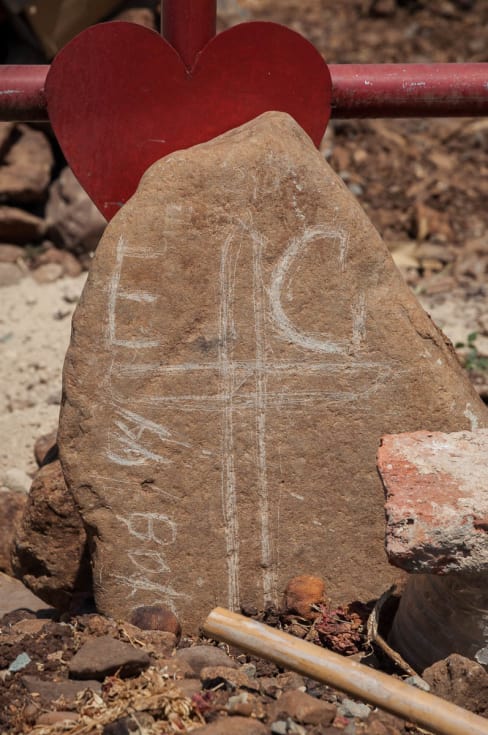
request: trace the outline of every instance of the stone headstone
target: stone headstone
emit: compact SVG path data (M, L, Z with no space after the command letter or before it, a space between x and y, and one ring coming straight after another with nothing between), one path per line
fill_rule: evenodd
M376 597L397 574L388 565L384 551L383 492L374 457L382 434L420 429L451 431L487 425L487 411L463 374L451 346L426 315L399 275L380 237L348 189L293 120L283 113L269 113L212 141L166 157L147 170L134 197L111 222L101 242L73 322L73 336L66 360L59 443L64 472L91 538L96 603L100 612L123 618L139 605L165 604L179 616L185 630L197 627L216 603L236 609L242 604L278 603L288 578L302 573L326 577L329 593L337 602Z

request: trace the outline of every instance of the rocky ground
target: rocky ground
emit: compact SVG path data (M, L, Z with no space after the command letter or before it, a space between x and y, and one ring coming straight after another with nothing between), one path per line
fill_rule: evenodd
M178 630L156 620L162 631L106 620L92 612L61 615L27 593L5 574L0 581L0 733L55 732L120 734L185 732L197 727L207 734L272 733L369 733L377 735L417 732L412 725L348 699L330 688L205 640L179 639ZM12 573L6 558L13 524L18 521L36 465L34 441L57 427L62 363L70 332L70 319L83 285L86 270L105 223L76 184L47 126L0 124L0 483L5 532L0 540L0 569ZM485 119L332 121L321 147L326 158L354 192L385 239L400 270L428 312L456 345L460 358L483 398L488 398L488 317L485 306L488 287L488 161L486 120ZM258 18L283 22L309 37L331 63L360 62L486 61L488 6L483 0L346 0L340 4L322 0L229 0L220 4L220 29L239 20ZM246 612L354 658L372 653L365 631L366 610L321 611L318 621L313 622L285 607L280 611ZM479 666L454 656L423 677L436 693L484 715L488 716L488 676ZM85 669L75 668L75 655L95 640L96 650ZM384 660L378 650L371 664L407 676ZM150 8L137 17L149 24L158 21Z

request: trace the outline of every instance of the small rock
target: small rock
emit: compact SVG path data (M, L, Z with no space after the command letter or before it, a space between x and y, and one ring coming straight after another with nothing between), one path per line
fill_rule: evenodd
M5 616L10 616L21 610L24 614L23 617L28 617L27 611L35 612L46 609L46 605L43 600L37 597L19 580L0 572L0 625L2 625Z
M17 125L17 131L21 134L19 139L11 145L0 166L0 201L11 200L21 202L30 202L42 200L50 182L51 171L54 161L53 154L49 142L44 134L25 125Z
M12 631L16 633L20 633L22 635L35 635L40 632L45 625L49 622L49 620L40 618L26 618L19 621L11 625Z
M199 679L189 678L178 680L177 684L177 688L182 692L183 696L187 697L191 699L196 693L201 691L201 683Z
M67 490L59 459L41 468L34 477L21 523L15 536L12 548L12 565L16 575L22 578L27 586L42 599L60 609L65 610L71 607L75 600L90 597L92 588L91 571L86 544L86 535L84 527L71 495Z
M424 691L430 691L430 687L428 683L423 680L420 676L408 676L403 682L409 685L413 686Z
M216 667L221 666L229 668L237 668L237 664L221 649L215 646L203 645L198 646L194 646L177 651L176 658L187 662L196 674L200 675L202 669L206 667Z
M27 494L31 486L32 480L30 476L23 470L16 468L11 468L4 473L1 482L4 486L13 491Z
M0 244L0 263L15 263L20 260L23 260L25 256L25 250L17 245L7 244Z
M484 717L488 717L488 673L483 666L458 654L453 654L425 669L422 675L423 679L430 685L432 693L438 696Z
M285 671L285 672L278 674L276 678L276 681L278 685L283 691L287 691L291 689L296 690L306 691L306 687L304 678L299 674L295 672L291 671Z
M228 718L222 718L217 720L212 723L197 729L198 735L268 735L269 731L267 727L258 721L251 718L243 717L232 717Z
M371 709L368 705L345 698L340 704L337 709L337 714L343 717L350 718L367 719L371 713Z
M308 620L313 620L318 617L319 612L312 610L312 606L325 602L325 584L323 580L317 577L308 575L302 575L292 578L287 584L284 595L284 606L285 612L298 615Z
M31 657L25 652L18 655L13 662L9 665L8 670L9 672L13 673L23 670L31 661Z
M39 284L51 283L59 279L63 274L63 267L58 263L47 263L40 266L32 272L32 278Z
M45 248L43 252L34 258L34 267L37 268L43 265L55 263L61 266L63 270L63 274L67 275L71 277L76 277L82 273L82 266L76 257L70 252L56 248L51 242L45 242L41 245Z
M34 445L34 455L39 468L58 458L57 441L57 430L53 430L52 432L43 435L38 438Z
M141 606L132 611L130 623L144 630L158 630L173 633L178 641L181 636L181 626L175 614L163 605Z
M22 676L22 683L29 693L38 695L35 700L44 706L48 706L60 697L65 700L66 704L75 702L77 696L88 689L96 693L101 693L101 685L99 681L91 680L82 682L65 679L59 681L49 680L42 680L37 677L29 675Z
M207 666L202 669L200 673L200 678L205 689L212 689L223 684L227 690L232 690L242 688L257 691L259 688L257 681L252 679L243 671L224 666Z
M0 262L0 287L6 287L13 286L19 283L22 278L23 278L24 274L20 267L14 263L6 262Z
M166 675L173 679L190 679L195 677L195 673L188 663L179 660L175 657L169 657L171 658L160 660L158 661L158 665L162 670L163 668Z
M271 724L271 733L274 735L306 735L306 729L301 725L295 722L290 718L285 719L287 720L279 720Z
M81 253L95 250L99 240L105 228L106 221L78 182L70 169L66 167L62 172L59 178L51 187L46 212L50 227L50 232L52 239L72 252Z
M10 206L0 206L0 241L20 245L35 242L40 240L45 232L46 226L44 220L22 209Z
M69 663L68 667L71 677L77 679L92 679L102 680L107 676L117 673L123 678L137 675L150 665L150 658L143 650L108 636L103 636L88 641L82 646Z
M79 720L80 716L77 712L63 711L53 711L44 713L39 716L36 721L36 725L54 726L60 723L69 721L72 722Z
M236 716L242 716L249 717L252 715L254 707L254 701L250 696L248 692L242 692L229 698L225 707L226 711L231 715Z
M315 698L299 690L289 690L282 695L277 701L272 703L268 709L268 713L269 721L281 720L289 718L300 723L314 725L328 725L332 723L336 715L337 709L335 705Z

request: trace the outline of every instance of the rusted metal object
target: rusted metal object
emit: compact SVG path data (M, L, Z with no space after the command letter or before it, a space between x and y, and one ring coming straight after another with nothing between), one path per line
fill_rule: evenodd
M488 63L457 63L453 64L349 64L329 65L332 82L332 119L360 118L394 118L409 117L488 116ZM48 119L44 88L49 66L6 66L0 67L0 120L39 121Z
M488 735L488 721L453 704L347 658L240 615L221 608L215 608L204 623L203 630L209 636L237 647L248 653L273 661L277 664L331 686L370 703L440 735L459 735L464 732L473 735Z

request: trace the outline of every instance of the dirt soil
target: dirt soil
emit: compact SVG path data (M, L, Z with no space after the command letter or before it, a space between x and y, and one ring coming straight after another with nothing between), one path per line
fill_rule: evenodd
M481 119L331 121L322 146L323 154L353 191L386 241L401 272L429 313L458 347L458 353L483 398L488 398L488 312L485 305L488 292L488 120ZM264 19L284 23L308 37L331 63L434 62L488 61L488 3L484 0L246 0L222 2L221 28L239 20ZM56 428L62 363L69 336L70 317L85 278L64 278L48 284L36 284L29 275L18 283L0 289L0 486L5 471L15 468L31 475L35 468L32 451L35 438ZM63 701L41 708L21 679L30 674L49 681L67 678L67 662L86 639L105 631L122 640L134 640L134 634L109 622L93 622L93 616L85 615L50 623L32 633L15 627L20 619L35 617L25 612L0 619L0 728L1 733L41 732L35 725L40 712L67 709ZM179 733L229 715L229 699L244 692L224 683L211 688L201 682L177 718L168 718L171 708L151 714L146 726L125 722L112 726L79 723L45 726L42 732L101 733ZM330 725L289 722L273 732L322 735L335 733L383 735L418 732L412 725L379 713L360 718L338 713ZM282 674L273 665L240 657L238 665L256 665L259 687L251 692L252 708L240 707L235 713L258 719L281 691L275 679ZM103 682L102 702L84 695L70 709L87 718L110 701L110 687L123 687L118 677L110 677ZM344 696L306 680L299 686L322 701L339 704ZM6 675L5 671L20 653L27 653L30 661L23 670ZM150 690L150 685L134 676L132 688ZM364 637L358 647L343 652L353 655L364 652ZM271 624L280 625L284 622L271 614L264 618ZM337 644L324 636L320 644L330 647ZM142 634L137 646L150 649ZM268 718L262 715L268 733L272 733ZM153 665L161 654L152 652ZM26 255L28 268L36 263ZM289 631L302 636L298 627Z

